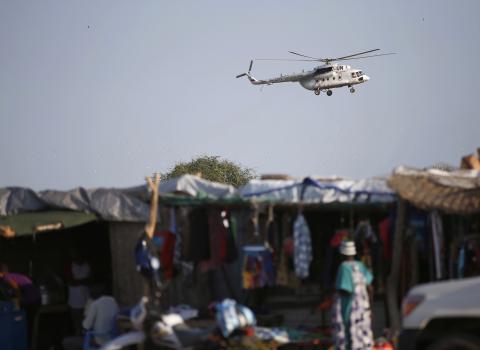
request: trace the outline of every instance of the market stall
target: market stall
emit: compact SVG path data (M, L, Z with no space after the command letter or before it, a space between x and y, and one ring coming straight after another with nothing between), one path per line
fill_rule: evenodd
M480 267L478 258L480 251L480 174L478 170L458 169L449 170L431 169L418 169L399 167L393 173L388 182L389 186L398 194L399 200L394 242L394 253L392 269L389 280L389 307L390 321L394 330L398 330L400 325L399 303L409 288L419 283L480 275Z

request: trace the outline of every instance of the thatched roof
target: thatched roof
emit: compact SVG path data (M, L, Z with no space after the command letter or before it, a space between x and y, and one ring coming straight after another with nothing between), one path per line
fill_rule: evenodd
M433 209L437 209L448 213L463 214L467 214L480 213L480 171L472 170L461 170L447 171L436 169L420 170L404 167L399 167L393 173L388 181L389 186L402 198L410 202L420 208L428 210Z

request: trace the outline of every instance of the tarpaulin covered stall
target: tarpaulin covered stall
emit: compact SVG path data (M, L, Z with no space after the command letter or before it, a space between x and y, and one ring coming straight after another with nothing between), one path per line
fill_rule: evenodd
M67 191L49 190L36 192L29 189L12 187L0 189L0 223L12 228L17 235L31 234L51 230L60 230L91 222L107 222L112 264L114 287L120 296L120 301L127 303L133 302L138 291L133 290L131 282L139 279L135 270L131 249L149 217L149 191L145 185L122 189L110 188L86 189L81 187ZM353 180L337 178L310 178L291 180L253 180L239 189L227 185L211 182L192 175L186 175L160 183L160 226L167 225L174 208L214 207L219 208L243 208L238 216L243 223L237 223L239 227L249 227L250 220L257 204L288 206L292 216L298 205L311 205L317 208L332 208L344 210L372 205L384 206L395 202L395 194L388 187L384 178ZM177 220L186 220L187 216L177 215ZM288 219L283 225L289 227ZM354 215L350 215L347 220L352 219ZM162 213L162 209L169 209ZM312 211L311 217L316 214Z
M399 200L395 232L393 265L389 283L389 310L393 330L399 330L400 324L398 302L409 287L418 283L453 278L460 278L466 274L473 274L480 266L474 257L469 270L467 261L460 256L467 256L470 248L473 257L480 253L480 238L478 230L480 207L480 170L454 169L446 170L435 168L419 169L403 166L394 170L388 181L389 186L398 194ZM423 271L423 280L418 276Z

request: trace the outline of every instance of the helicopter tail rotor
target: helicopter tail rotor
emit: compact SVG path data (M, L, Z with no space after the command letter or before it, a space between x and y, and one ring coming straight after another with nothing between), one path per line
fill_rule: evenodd
M251 60L250 63L249 67L248 72L237 75L236 78L241 78L239 77L247 76L250 82L255 85L262 84L266 83L264 82L255 78L250 74L253 64L253 60Z
M248 76L249 78L251 77L250 74L253 64L253 60L251 60L249 68L247 73L243 73L236 76L236 78L239 78L244 76Z

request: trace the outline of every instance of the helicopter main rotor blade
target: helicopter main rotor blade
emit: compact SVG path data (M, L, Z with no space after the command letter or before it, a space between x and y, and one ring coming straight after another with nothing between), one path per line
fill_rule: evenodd
M322 60L321 58L317 58L305 55L291 51L289 51L289 53L300 56L308 58L315 60Z
M251 60L250 65L248 71L249 74L252 68L253 62L253 61L254 60Z
M371 55L359 57L354 57L342 59L335 59L335 61L343 61L359 59L374 57L390 55L393 55L397 53L384 53L386 54Z
M255 60L275 61L306 61L310 62L314 61L318 61L318 59L286 59L268 58L255 58Z
M374 50L370 50L363 52L358 53L345 56L331 59L331 61L344 59L352 57L357 56L368 53L380 50L381 49L372 49Z

